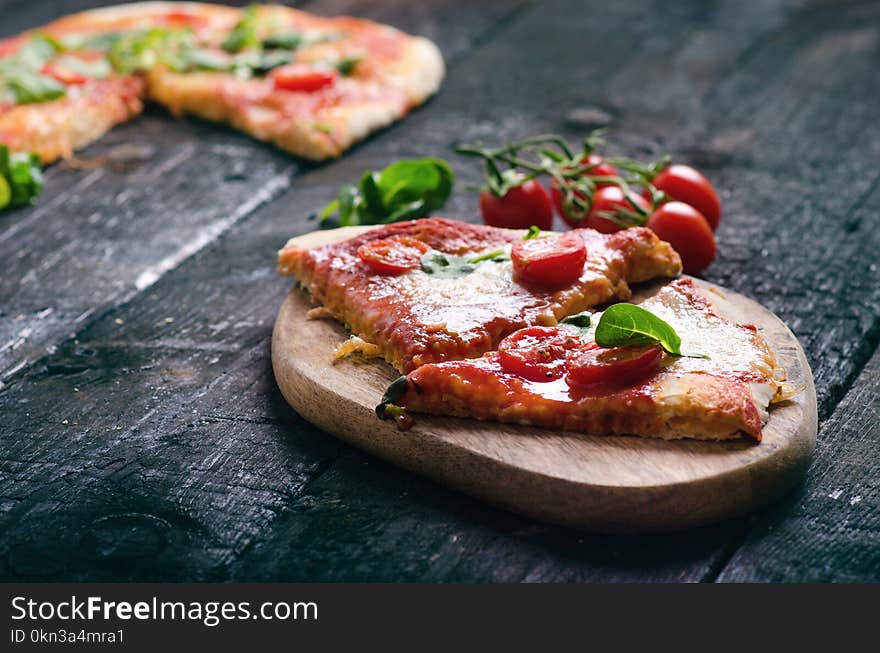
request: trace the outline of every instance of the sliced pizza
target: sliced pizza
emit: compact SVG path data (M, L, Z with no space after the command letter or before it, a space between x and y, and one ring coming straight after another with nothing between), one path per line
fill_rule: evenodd
M607 235L588 229L537 237L537 233L469 224L440 218L428 218L373 228L349 240L312 249L301 249L293 239L279 254L279 272L294 275L323 312L346 324L352 332L398 370L408 372L428 363L477 357L496 347L500 340L518 329L533 325L554 325L564 317L608 301L626 299L632 295L629 284L659 277L676 277L681 271L680 259L671 247L645 228L634 228Z
M243 9L199 3L148 2L102 8L65 17L42 28L0 42L0 141L14 151L34 151L47 163L99 138L106 130L140 112L143 98L157 101L176 114L189 113L231 125L294 154L316 160L337 156L361 138L401 117L436 91L445 73L441 55L431 42L370 21L344 17L325 19L283 6L253 6Z
M397 418L404 427L410 422L412 412L456 416L596 434L625 434L668 439L683 438L722 440L746 436L760 441L769 403L790 397L790 390L784 382L785 375L768 346L754 326L735 323L718 314L709 297L689 279L679 279L665 286L658 294L640 304L641 308L670 327L680 341L673 348L682 355L670 355L667 345L638 334L649 331L634 317L612 323L609 329L627 330L637 335L634 345L607 348L597 345L597 331L603 329L601 312L591 316L588 329L583 324L525 328L502 340L498 349L476 359L449 361L423 365L393 383L377 411L382 418Z

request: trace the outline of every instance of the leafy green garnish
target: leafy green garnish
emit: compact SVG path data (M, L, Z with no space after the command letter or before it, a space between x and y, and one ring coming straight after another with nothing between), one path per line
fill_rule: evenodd
M338 197L324 208L320 215L322 221L338 212L340 226L388 223L422 217L444 205L451 192L454 181L454 173L445 161L433 157L416 160L401 160L378 172L372 171L365 172L358 186L348 184L341 187Z
M644 345L658 343L668 354L681 356L681 340L671 325L644 308L633 304L621 303L611 306L603 312L595 331L595 340L598 345L605 348L636 345Z
M55 40L43 35L34 35L12 56L0 60L0 95L7 96L17 104L28 104L54 100L64 96L66 92L65 87L55 79L40 73L41 68L56 55L61 46Z
M36 154L22 153L11 154L7 146L0 144L0 209L12 206L18 206L30 203L38 196L42 189L42 174L39 163L39 158Z
M224 50L231 53L239 52L248 47L258 47L262 44L257 34L258 24L258 5L252 4L245 9L240 20L233 28L221 45Z
M364 58L361 56L355 56L342 59L335 66L339 73L345 76L349 76L353 74L357 64Z
M102 58L91 60L87 60L74 56L64 55L56 60L59 66L70 72L94 79L103 79L109 76L112 72L112 67L106 59Z
M289 50L295 50L304 44L306 39L301 33L277 33L265 37L262 41L262 47L271 49L275 48Z
M66 89L62 84L53 78L48 76L23 70L4 75L3 84L11 91L18 104L28 104L50 101L66 96Z
M171 30L160 28L152 28L144 31L135 31L123 35L114 42L108 53L108 58L113 68L122 73L130 73L147 71L160 64L166 65L173 71L182 72L188 69L187 55L192 46L192 33L188 30Z
M404 375L399 377L389 385L384 394L379 405L377 405L375 410L377 415L380 419L388 419L398 417L403 409L395 405L407 392L409 384L408 378ZM397 411L393 410L395 407Z
M592 314L588 311L583 311L583 312L566 317L559 321L561 324L570 325L582 329L588 329L591 325L591 320Z
M434 250L425 253L420 260L421 269L426 273L441 277L458 277L475 271L478 263L489 261L494 262L502 262L511 260L505 249L498 249L471 257L453 255Z
M531 225L527 233L523 238L524 241L530 240L539 237L541 233L541 229L534 225Z

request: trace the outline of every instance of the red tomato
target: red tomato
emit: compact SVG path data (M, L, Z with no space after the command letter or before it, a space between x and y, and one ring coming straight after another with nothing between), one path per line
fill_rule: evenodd
M519 241L513 245L511 253L514 275L520 281L546 287L561 287L572 283L581 276L587 256L586 247L582 238L575 231L562 234Z
M320 89L334 84L339 75L338 71L332 68L317 68L311 65L294 63L281 66L273 70L270 74L276 89L290 91L314 92Z
M606 349L594 348L571 352L568 358L568 373L565 380L572 387L588 387L596 384L631 385L648 376L655 371L663 355L663 349L658 345L631 346Z
M592 206L586 218L579 226L593 228L601 233L610 234L625 228L612 220L601 216L601 212L613 212L619 209L624 209L630 211L636 211L627 199L622 189L618 186L606 186L595 191ZM650 203L640 196L633 193L629 196L636 204L647 212L650 208Z
M716 245L714 235L709 224L701 213L690 205L676 200L662 205L648 218L646 226L653 230L659 238L668 242L681 256L684 272L691 274L700 274L716 257Z
M88 81L88 77L63 66L56 61L52 61L43 65L41 69L41 73L51 77L67 85L76 85L83 84Z
M585 173L590 176L617 176L618 172L615 167L605 161L599 155L591 154L581 160L582 164L595 166ZM565 211L563 205L563 197L555 179L552 183L552 197L557 212L567 224L573 228L584 227L584 220L568 215ZM597 183L597 187L609 186L609 183ZM582 195L578 193L577 196L583 199Z
M378 274L395 276L420 266L420 257L429 251L428 245L414 238L407 236L393 236L389 238L370 241L360 246L357 251L359 257L372 271Z
M718 227L721 217L721 203L716 191L709 181L699 172L690 166L675 164L667 167L658 174L651 182L656 188L664 192L672 198L690 205L703 215L713 231ZM645 194L650 200L647 188Z
M566 359L569 352L590 345L569 328L534 326L518 330L501 341L498 347L499 360L505 371L532 381L547 382L562 377L565 371Z
M480 205L483 221L490 226L509 228L522 228L526 229L534 225L543 230L551 230L553 218L551 198L543 186L535 180L529 180L521 185L510 189L503 197L498 197L488 190L484 190L480 195Z

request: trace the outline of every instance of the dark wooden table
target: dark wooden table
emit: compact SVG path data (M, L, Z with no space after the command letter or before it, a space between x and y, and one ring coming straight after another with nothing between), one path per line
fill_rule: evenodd
M196 120L175 120L155 107L80 154L85 159L109 154L117 163L84 170L56 164L47 171L47 190L36 206L0 215L0 577L8 580L557 581L880 581L880 267L880 172L880 4L873 2L515 2L329 0L302 4L321 14L351 13L385 21L436 40L448 60L448 79L437 99L334 163L311 166L234 132ZM268 350L273 319L290 282L274 273L274 253L287 237L314 229L310 216L332 197L339 184L402 156L440 155L452 159L461 180L446 215L475 220L476 201L463 187L479 180L479 166L450 154L450 146L461 140L501 141L546 130L577 139L596 123L607 124L614 152L649 157L668 152L703 169L722 191L725 215L710 279L754 298L779 314L801 339L813 366L819 398L820 440L808 478L789 497L761 514L688 533L636 538L599 537L548 526L502 512L369 457L314 429L286 406L273 381ZM1 36L99 2L0 0Z

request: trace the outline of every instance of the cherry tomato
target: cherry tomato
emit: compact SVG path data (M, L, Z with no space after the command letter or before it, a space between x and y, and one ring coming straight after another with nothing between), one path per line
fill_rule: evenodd
M290 91L314 92L320 89L334 84L339 75L338 71L332 68L317 68L311 65L294 63L281 66L273 70L270 75L276 89Z
M690 205L676 200L661 205L649 218L646 225L661 239L667 241L681 256L684 272L691 274L700 274L716 257L716 245L714 235L709 224L703 215Z
M607 349L595 348L574 351L569 354L567 363L568 371L566 382L573 387L588 387L596 384L631 385L645 378L655 371L663 355L663 349L658 345L630 346Z
M570 351L584 347L589 344L570 329L559 327L533 326L516 331L500 342L498 348L499 360L505 371L532 381L542 382L551 381L562 377L565 372L566 358Z
M582 238L575 231L562 234L519 241L512 246L511 256L515 278L523 282L548 287L559 287L571 284L581 276L587 256L586 247Z
M428 245L414 238L407 236L393 236L389 238L370 241L360 246L357 251L359 257L372 271L378 274L393 276L401 274L420 265L420 257L429 251Z
M595 166L588 172L584 174L591 176L617 176L618 172L615 167L605 161L599 155L591 154L581 160L582 164ZM573 228L581 227L585 226L583 219L577 219L568 215L563 206L563 198L562 193L559 189L558 184L555 180L552 183L552 198L557 212L563 220ZM608 186L610 184L599 182L596 187ZM582 194L576 193L579 198L583 199Z
M710 182L698 171L689 166L677 164L666 167L651 182L656 188L664 192L672 198L690 205L703 215L713 231L718 227L721 217L721 203L716 191Z
M586 218L580 225L597 230L602 233L608 234L619 231L625 227L612 220L601 216L602 212L614 212L619 209L624 209L630 211L636 211L627 199L622 189L618 186L606 186L595 190L592 206ZM647 212L650 208L650 203L640 196L633 193L629 196L637 205Z
M503 197L498 197L488 190L484 190L480 195L480 208L484 223L488 225L497 227L526 229L534 225L543 230L548 230L552 229L553 213L550 196L543 186L535 180L529 180L519 186L512 188Z

